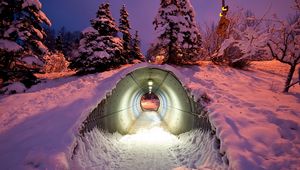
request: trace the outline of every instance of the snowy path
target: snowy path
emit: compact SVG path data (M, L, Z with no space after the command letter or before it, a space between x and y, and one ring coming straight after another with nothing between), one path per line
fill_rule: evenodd
M148 111L142 113L132 127L131 126L130 134L123 136L117 133L112 134L95 129L89 133L86 134L85 139L79 139L79 149L75 158L73 169L77 169L96 170L101 169L108 170L112 169L121 170L169 170L180 167L197 168L198 164L212 169L226 169L222 163L218 154L218 151L214 149L212 139L208 133L203 132L200 130L195 130L176 136L167 131L167 126L161 119L158 113L153 111Z
M96 129L86 134L85 139L79 139L79 149L75 158L73 169L82 169L90 170L105 169L130 170L169 170L180 167L197 168L200 164L203 168L218 169L226 169L226 165L223 164L217 150L214 149L213 140L209 134L198 129L176 136L167 131L167 126L161 119L158 113L153 111L148 111L142 113L135 123L131 128L131 134L123 136L117 133L112 134Z
M153 111L146 111L142 113L141 114L134 124L133 125L130 130L130 134L136 133L141 129L150 129L154 127L161 127L166 129L167 127L167 126L161 119L161 118L157 112Z
M159 128L155 128L147 132L149 134L140 133L123 137L121 140L123 151L121 154L121 160L118 169L131 170L145 169L152 170L160 170L172 169L178 167L177 160L169 149L171 147L177 144L178 140L176 137L171 135ZM157 136L157 131L162 136Z
M173 153L168 149L175 145L179 142L177 137L167 132L162 128L167 126L161 120L157 112L143 112L131 129L131 135L127 135L121 138L121 142L123 150L121 154L121 160L119 165L119 169L129 169L127 170L140 169L159 170L172 169L178 166L177 161Z

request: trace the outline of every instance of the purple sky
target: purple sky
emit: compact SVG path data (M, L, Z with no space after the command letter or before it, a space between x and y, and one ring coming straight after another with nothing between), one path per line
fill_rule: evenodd
M89 26L89 20L95 17L99 4L103 2L110 2L113 15L116 21L118 21L119 15L119 10L122 4L126 4L129 12L132 28L139 31L143 50L145 52L150 44L155 38L154 30L152 23L154 17L158 11L160 0L87 0L39 0L43 5L43 10L51 20L54 28L59 28L64 26L69 30L78 30L80 31ZM257 16L262 16L271 5L270 15L275 13L282 18L286 18L289 13L293 13L290 7L293 5L293 0L227 0L231 10L242 8L249 9L257 14ZM191 0L196 12L196 16L197 20L200 25L213 22L218 21L221 3L221 0Z

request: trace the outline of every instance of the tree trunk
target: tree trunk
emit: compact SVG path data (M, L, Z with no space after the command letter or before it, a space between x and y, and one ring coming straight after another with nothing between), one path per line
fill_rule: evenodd
M284 91L283 92L287 93L289 90L291 86L290 85L296 68L296 65L290 65L290 69L288 75L285 85Z

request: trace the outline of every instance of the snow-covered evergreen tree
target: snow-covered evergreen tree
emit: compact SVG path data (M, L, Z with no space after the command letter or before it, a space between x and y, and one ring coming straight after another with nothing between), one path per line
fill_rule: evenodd
M45 27L45 32L46 36L44 40L45 47L46 46L47 46L49 51L54 51L55 49L55 47L56 33L55 29L49 27Z
M141 44L140 41L138 31L136 31L133 39L132 40L132 46L131 55L132 55L134 59L138 60L143 61L145 60L143 55L141 51L140 44Z
M69 67L77 69L79 74L88 73L102 71L106 70L110 68L116 67L127 62L122 56L122 52L123 48L122 45L123 41L117 37L117 28L113 18L110 11L108 2L103 4L101 4L97 13L97 17L91 21L92 27L85 29L82 33L83 37L80 41L80 45L78 51L78 56L74 58L74 59Z
M126 9L125 5L123 5L120 11L119 29L119 30L122 34L123 38L123 54L122 54L126 59L128 62L132 62L133 58L130 54L131 52L131 36L130 31L131 27L128 18L129 15Z
M62 33L58 33L60 34L55 38L55 50L62 52L64 47L64 41Z
M191 4L190 0L179 0L179 5L180 11L182 16L184 16L185 22L180 24L182 24L180 31L181 35L178 37L183 38L179 40L181 44L183 52L184 59L187 60L191 61L199 59L200 55L201 43L201 38L200 31L197 26L195 19L195 14L193 6Z
M196 25L195 18L194 10L189 0L161 0L161 5L157 15L153 23L155 25L155 29L159 35L158 39L154 46L157 46L161 48L165 48L165 50L158 50L161 51L165 51L165 62L177 64L181 64L188 63L198 57L201 44L201 39L200 32Z
M158 37L158 41L153 45L162 48L166 49L164 50L159 50L161 51L165 51L164 57L164 62L175 63L173 64L178 64L181 62L182 54L180 52L178 36L180 32L180 28L179 23L182 19L179 8L178 0L161 0L160 5L160 7L157 15L153 23L155 25L155 29L159 35Z
M91 24L94 29L98 31L99 34L105 36L116 36L118 31L117 25L116 24L112 16L109 3L104 3L100 5L96 15L96 18L91 20Z
M26 50L31 51L36 54L41 54L46 53L47 49L41 41L45 37L45 32L43 31L42 24L44 23L48 25L52 25L50 21L42 11L41 12L42 4L37 0L34 1L30 0L4 0L1 4L7 7L10 12L2 14L4 16L6 24L2 32L1 38L8 39L12 41L16 42L22 46Z
M32 71L32 67L22 64L22 55L36 55L41 57L47 52L47 48L42 42L45 35L42 26L44 24L51 25L51 22L41 10L42 4L37 0L2 0L0 3L0 7L1 11L0 16L0 51L1 55L0 60L1 64L0 65L4 81L23 81L26 86L30 86L33 82L29 79L34 79Z

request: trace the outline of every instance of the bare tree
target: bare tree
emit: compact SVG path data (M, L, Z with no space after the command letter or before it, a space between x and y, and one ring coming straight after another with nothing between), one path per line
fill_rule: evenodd
M270 50L273 57L277 60L290 66L290 68L286 81L284 89L284 92L288 92L291 86L292 86L297 83L292 83L292 79L297 66L300 62L300 16L298 13L298 15L288 22L286 21L279 21L279 28L273 30L273 36L269 43L268 41L268 46ZM296 9L299 13L300 10L300 0L295 0L296 8Z

